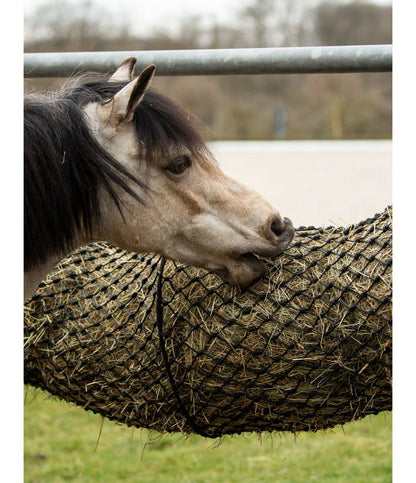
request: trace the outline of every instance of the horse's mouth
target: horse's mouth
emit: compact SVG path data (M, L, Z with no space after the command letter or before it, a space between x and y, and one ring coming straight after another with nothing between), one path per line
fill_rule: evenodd
M233 258L227 266L210 270L213 272L222 277L227 282L232 285L245 285L260 277L265 275L267 270L265 264L257 258L257 256L252 253L245 253Z
M250 282L253 280L263 276L267 273L267 269L265 263L258 258L254 253L245 253L237 259L245 265L246 270L249 269L252 273L252 279L242 283L242 284Z
M265 249L257 251L240 253L234 254L229 260L229 262L223 267L212 270L232 285L246 285L255 280L265 275L267 272L266 264L257 257L262 257L266 258L279 256L287 249L294 237L294 230L290 221L287 229L279 238L279 245L269 249Z
M260 265L264 265L264 263L260 261L258 257L254 253L248 252L236 257L237 260L242 262L245 264L255 267L260 267Z

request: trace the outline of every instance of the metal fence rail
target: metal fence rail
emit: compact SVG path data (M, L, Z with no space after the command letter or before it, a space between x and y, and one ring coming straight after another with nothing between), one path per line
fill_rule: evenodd
M88 52L42 53L25 53L24 58L24 75L29 78L40 77L66 77L76 73L85 71L106 72L112 71L126 58L134 55L138 60L136 67L137 71L149 64L156 63L158 75L166 76L175 75L209 75L317 73L376 72L387 72L392 70L392 45L357 45L355 46L333 46L231 49L150 51Z

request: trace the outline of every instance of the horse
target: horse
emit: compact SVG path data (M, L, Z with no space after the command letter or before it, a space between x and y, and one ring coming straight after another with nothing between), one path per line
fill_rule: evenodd
M273 257L282 253L293 239L294 229L290 219L283 217L259 194L223 173L208 147L201 125L174 101L150 87L156 66L150 65L134 76L135 57L130 57L121 64L111 77L77 77L57 91L26 95L24 101L24 245L25 299L32 295L38 285L58 261L78 247L92 242L105 241L126 250L141 253L153 253L214 272L232 285L245 285L265 274L265 267L257 256Z

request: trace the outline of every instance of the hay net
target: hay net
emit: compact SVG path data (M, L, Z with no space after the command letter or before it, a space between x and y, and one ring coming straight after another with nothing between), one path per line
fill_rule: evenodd
M392 210L388 207L384 212L357 224L342 228L298 227L292 246L275 260L266 260L269 270L267 275L246 287L231 287L216 276L203 270L165 260L158 256L140 256L102 243L85 246L64 259L48 277L25 307L25 382L44 389L54 395L127 425L171 432L197 433L210 437L243 432L319 430L391 409L391 348Z

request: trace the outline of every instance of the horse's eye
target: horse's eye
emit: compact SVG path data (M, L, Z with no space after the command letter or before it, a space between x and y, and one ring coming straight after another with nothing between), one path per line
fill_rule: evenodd
M166 170L173 174L178 175L182 173L188 168L191 166L191 161L189 157L185 155L179 157L174 159L166 168Z

